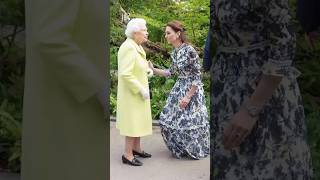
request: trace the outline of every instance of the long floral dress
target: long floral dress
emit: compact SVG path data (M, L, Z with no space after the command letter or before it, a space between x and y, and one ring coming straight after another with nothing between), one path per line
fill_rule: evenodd
M214 65L211 69L212 76L211 83L211 141L211 180L218 180L224 179L231 180L311 180L312 172L310 153L306 138L306 129L303 104L296 78L300 73L291 66L295 49L295 36L290 21L291 17L289 10L288 0L214 0L213 6L214 12L211 16L212 28L217 39L218 47ZM224 129L245 100L253 93L262 74L268 75L283 76L282 80L269 101L265 104L257 122L252 132L239 147L229 150L224 149L222 142Z
M171 56L172 60L172 64L169 70L171 74L177 74L178 78L167 99L166 104L160 116L159 122L161 129L161 131L164 141L168 148L176 158L188 157L194 159L204 158L210 153L209 149L210 145L209 136L209 123L203 87L201 79L199 56L192 46L184 43L173 51ZM191 99L189 103L185 109L181 109L179 106L180 100L184 97L191 87L192 85L196 85L198 89Z

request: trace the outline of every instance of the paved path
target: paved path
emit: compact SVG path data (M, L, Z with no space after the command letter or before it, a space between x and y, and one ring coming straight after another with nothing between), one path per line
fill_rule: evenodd
M124 138L120 136L118 131L115 127L115 122L110 122L110 149L111 147L110 156L110 180L209 180L209 158L207 158L200 160L176 159L172 157L170 153L165 146L161 136L159 128L156 126L154 126L153 135L142 138L142 145L145 151L153 154L152 158L148 159L142 159L144 165L140 167L135 167L127 165L122 164L121 159L121 155L123 154L124 144ZM0 172L0 180L19 180L20 178L18 174L13 174L2 172Z
M172 157L170 153L167 149L163 141L158 127L154 127L153 135L142 138L142 146L146 152L152 153L152 158L148 159L142 159L144 165L140 167L135 167L123 164L122 165L121 158L122 153L123 155L124 145L124 138L119 135L119 131L115 127L115 123L110 121L110 149L111 147L110 158L111 162L110 163L111 168L110 171L111 176L110 180L209 180L209 174L210 162L209 157L201 160L176 159Z

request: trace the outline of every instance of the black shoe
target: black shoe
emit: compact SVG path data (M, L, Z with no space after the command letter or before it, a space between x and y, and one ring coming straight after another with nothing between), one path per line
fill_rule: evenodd
M133 155L136 155L143 158L150 158L152 155L143 151L141 153L133 150Z
M128 164L134 166L141 166L144 164L138 160L139 159L133 158L131 161L129 160L123 155L122 156L122 161L124 164Z

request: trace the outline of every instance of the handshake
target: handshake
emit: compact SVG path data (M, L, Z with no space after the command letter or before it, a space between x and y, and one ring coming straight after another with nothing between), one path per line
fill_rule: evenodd
M146 100L150 99L150 94L148 89L146 89L142 88L140 91L140 93L144 100Z

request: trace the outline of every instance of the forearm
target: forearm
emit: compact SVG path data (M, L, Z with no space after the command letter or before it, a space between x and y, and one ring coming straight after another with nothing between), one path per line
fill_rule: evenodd
M194 95L198 88L196 85L192 85L189 91L187 91L186 96L190 98Z
M169 77L169 72L165 70L156 68L152 68L154 74L161 76L167 77L168 75Z
M123 72L119 73L119 76L127 86L129 90L130 90L135 94L145 89L145 88L141 83L131 72L132 71L126 71L128 72Z
M139 82L139 80L134 77L136 76L131 75L127 75L122 77L124 81L132 92L135 94L141 93L140 94L144 99L148 99L150 98L149 95L149 89Z
M181 99L180 104L180 108L186 108L186 107L189 103L193 95L194 95L198 88L196 85L192 85L190 89L191 90L188 90L183 98Z
M278 76L266 75L262 75L261 80L260 80L256 89L249 99L249 103L254 106L257 106L262 107L271 97L275 90L278 86L280 83L282 79L282 77Z

